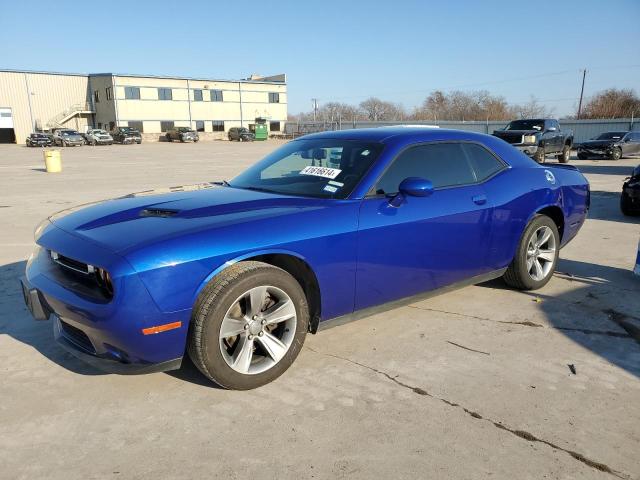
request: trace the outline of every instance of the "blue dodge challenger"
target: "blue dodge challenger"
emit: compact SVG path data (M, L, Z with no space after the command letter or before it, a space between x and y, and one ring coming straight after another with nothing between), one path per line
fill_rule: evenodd
M252 389L275 379L289 367L300 352L307 332L315 333L321 326L339 323L454 288L501 277L514 289L538 289L550 281L560 249L576 235L587 215L590 202L589 182L571 165L540 165L499 138L470 132L408 127L318 133L287 143L232 180L131 195L55 214L36 228L36 251L29 258L22 284L26 303L35 319L53 319L54 338L74 355L104 370L123 373L160 371L179 368L186 351L201 372L218 385L232 389Z

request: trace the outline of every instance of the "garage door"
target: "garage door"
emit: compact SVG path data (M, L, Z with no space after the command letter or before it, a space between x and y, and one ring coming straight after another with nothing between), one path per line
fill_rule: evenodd
M15 143L15 136L13 122L12 112L10 108L0 107L0 143Z

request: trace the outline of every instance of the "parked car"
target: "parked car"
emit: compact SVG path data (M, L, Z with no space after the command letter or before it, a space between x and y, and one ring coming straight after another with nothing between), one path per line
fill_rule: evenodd
M560 163L565 163L569 161L573 140L573 132L569 130L562 130L557 120L553 119L524 119L511 121L503 130L494 130L493 135L504 140L535 160L539 163L544 163L547 155L556 154Z
M82 135L78 131L70 129L58 129L54 131L53 138L54 144L58 146L64 147L69 146L80 146L84 145L85 141Z
M52 146L54 142L53 141L53 136L50 134L38 132L34 132L29 135L26 140L26 147L39 147Z
M114 141L113 137L106 131L101 129L91 129L86 132L85 136L85 140L87 144L95 146L98 145L112 145Z
M605 132L594 138L578 145L577 150L578 159L584 160L590 158L597 158L604 157L614 160L618 160L627 155L633 155L640 154L640 132Z
M621 210L624 215L640 215L640 165L638 165L632 172L631 176L626 178L622 189L620 203Z
M321 322L341 322L453 288L501 277L514 288L529 290L541 288L551 279L561 249L579 232L590 206L590 190L586 178L571 165L541 166L496 137L463 131L411 128L330 131L305 136L284 145L227 183L173 189L171 193L131 195L52 216L36 228L36 245L21 282L28 307L36 319L53 318L56 340L75 355L96 366L111 371L155 371L179 368L186 350L200 371L214 382L228 389L251 389L274 380L288 368L300 352L307 332L316 333ZM326 166L330 151L335 161L337 149L341 151L338 168Z
M248 129L243 127L231 127L228 132L228 138L230 142L235 140L240 141L255 141L255 134Z
M198 133L194 130L188 127L177 127L168 131L165 136L167 141L179 140L181 142L191 141L195 142L199 142L199 137Z
M112 138L115 143L127 144L131 144L135 143L140 144L142 143L142 139L141 134L138 130L131 127L116 127L111 134Z

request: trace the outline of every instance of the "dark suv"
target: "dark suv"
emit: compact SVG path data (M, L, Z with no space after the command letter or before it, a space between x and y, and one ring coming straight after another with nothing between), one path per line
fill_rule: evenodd
M39 147L52 146L54 142L53 143L53 138L51 134L42 133L36 132L37 133L32 133L27 137L26 142L26 147L34 147L38 146Z
M234 127L229 129L228 133L228 137L229 141L237 140L238 141L253 141L255 138L255 134L248 129L243 127Z
M141 134L138 130L131 127L117 127L111 134L113 141L117 143L128 144L134 143L141 144L142 140Z
M171 142L174 140L178 140L182 142L190 141L197 142L199 141L199 136L196 131L188 127L176 127L173 129L168 131L165 136L167 141Z

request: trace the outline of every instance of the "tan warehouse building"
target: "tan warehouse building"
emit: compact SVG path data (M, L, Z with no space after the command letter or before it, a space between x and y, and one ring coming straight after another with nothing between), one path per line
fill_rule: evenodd
M104 73L83 75L61 73L0 70L0 143L24 142L27 135L33 131L50 131L56 128L70 128L84 131L90 126L112 130L117 126L130 126L139 129L147 140L159 140L165 131L177 126L188 126L199 131L201 138L222 138L229 128L242 126L247 127L259 118L265 119L271 132L279 132L287 118L287 88L285 74L266 77L254 75L247 79L233 81L179 77L167 77Z

